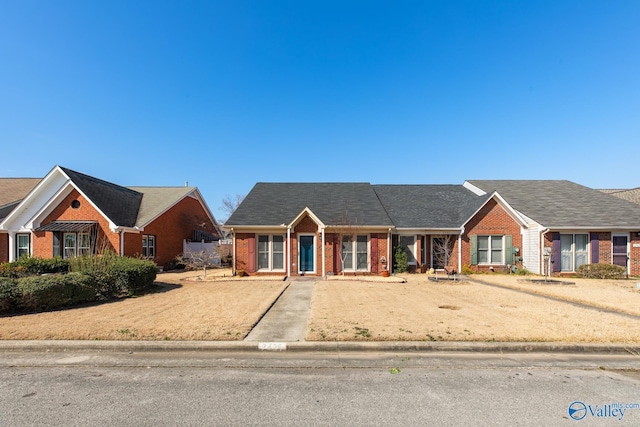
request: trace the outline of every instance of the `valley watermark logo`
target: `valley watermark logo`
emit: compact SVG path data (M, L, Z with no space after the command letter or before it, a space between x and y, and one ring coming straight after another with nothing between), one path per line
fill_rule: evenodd
M568 406L568 413L570 418L577 421L581 420L587 417L600 418L613 418L621 421L629 409L640 409L640 403L629 403L625 404L621 403L613 403L601 405L594 405L586 404L580 401L575 401Z

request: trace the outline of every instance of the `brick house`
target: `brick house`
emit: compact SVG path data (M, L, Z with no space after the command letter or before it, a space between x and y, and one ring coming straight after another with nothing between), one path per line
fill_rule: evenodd
M612 263L627 266L630 274L640 274L640 206L567 181L468 181L461 185L373 185L366 183L257 183L224 226L233 234L233 270L242 270L249 274L305 275L322 276L345 273L352 274L377 274L386 269L392 270L394 250L398 246L407 254L410 271L421 271L451 267L459 271L465 266L475 271L506 269L513 265L523 266L534 273L543 274L549 265L552 273L572 273L583 263Z
M109 249L123 256L152 258L159 266L169 267L177 255L183 253L183 240L205 235L217 240L222 233L216 221L196 187L124 187L56 165L43 179L39 180L23 198L8 208L0 219L0 256L2 261L12 261L24 255L48 258L55 256L69 257L100 253Z

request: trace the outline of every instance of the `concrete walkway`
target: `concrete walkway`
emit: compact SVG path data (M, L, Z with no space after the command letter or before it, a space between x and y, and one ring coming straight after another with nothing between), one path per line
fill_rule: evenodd
M307 280L296 280L292 281L268 312L263 317L247 336L244 341L255 342L300 342L305 341L307 326L311 303L311 298L316 280Z

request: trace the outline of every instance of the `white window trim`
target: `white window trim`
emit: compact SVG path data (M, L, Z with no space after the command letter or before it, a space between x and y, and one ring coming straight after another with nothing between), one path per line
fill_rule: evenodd
M258 234L256 237L256 247L255 251L257 271L260 272L284 272L286 267L286 235L280 234ZM283 237L283 246L282 250L283 258L283 264L282 268L273 268L273 236ZM262 236L268 236L268 268L259 268L259 257L260 253L259 248L259 238Z
M31 256L32 254L31 250L32 252L31 234L29 233L16 233L15 240L15 249L16 259L20 259L20 251L21 247L19 246L20 238L21 236L25 236L28 238L27 251L27 256Z
M371 272L371 242L370 235L366 234L355 234L351 235L342 235L341 240L340 254L341 258L341 265L342 263L342 243L345 236L351 238L352 252L352 268L344 268L343 264L341 267L344 272ZM357 264L357 236L362 236L366 237L367 241L367 267L365 268L358 269L355 267Z
M401 237L413 237L414 242L410 250L411 250L413 257L416 261L408 261L407 265L412 266L416 266L418 262L417 252L417 248L418 236L415 234L398 234L398 245L400 245L400 241Z
M477 235L477 247L476 249L478 261L478 265L486 266L497 265L506 265L505 260L505 235ZM502 243L501 248L501 259L499 263L491 262L491 254L492 250L491 241L494 238L500 238ZM489 238L488 239L488 246L487 250L488 254L488 262L480 262L480 239L485 237Z
M562 270L562 262L560 268L561 272L565 273L569 273L577 271L576 260L576 235L587 235L587 264L589 264L591 259L591 237L589 232L579 231L572 232L568 231L566 232L560 232L559 235L572 235L572 245L571 249L572 257L572 270ZM560 250L561 254L562 256L562 250ZM626 240L629 241L629 239ZM613 252L613 246L612 249Z
M631 237L629 233L611 233L611 253L610 260L611 258L611 263L613 263L613 254L614 256L613 247L613 240L614 236L619 237L626 237L627 243L626 254L627 252L627 263L626 261L627 273L631 272L630 271L631 263L629 262Z
M157 251L157 236L152 234L145 234L144 236L143 234L142 245L142 250L144 258L151 259L156 257ZM149 246L153 248L153 256L149 255L148 250ZM153 245L149 245L148 243L149 241L148 237L153 237ZM147 253L146 255L144 254L145 250L145 248L147 249ZM147 245L145 245L145 240L147 241Z

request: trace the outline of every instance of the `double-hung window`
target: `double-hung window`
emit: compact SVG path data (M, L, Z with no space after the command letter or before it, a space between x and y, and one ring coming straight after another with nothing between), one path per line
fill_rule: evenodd
M31 252L30 249L30 234L16 234L16 258L19 258L23 256L29 256Z
M580 266L588 263L588 246L589 234L560 234L560 263L561 271L573 272Z
M504 236L498 236L493 235L489 236L477 236L477 258L478 264L483 264L500 265L505 264L504 251Z
M284 271L284 235L258 235L257 244L257 258L258 270L263 271Z
M146 258L154 258L156 254L156 235L142 235L142 256Z
M344 271L369 271L369 244L367 235L356 235L352 236L348 235L344 235L342 238L342 246L341 251Z
M400 235L398 239L398 244L401 249L405 252L407 256L407 260L409 265L417 265L416 252L416 235Z

